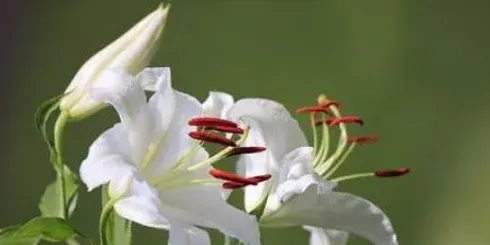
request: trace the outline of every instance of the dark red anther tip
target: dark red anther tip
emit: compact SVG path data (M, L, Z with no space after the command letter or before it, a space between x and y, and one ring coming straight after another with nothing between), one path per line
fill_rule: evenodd
M243 134L244 130L240 128L236 127L222 126L211 126L204 128L208 130L213 130L222 132L226 133Z
M312 113L325 113L331 115L331 112L326 108L319 105L314 105L316 106L309 106L298 108L296 111L297 114Z
M245 184L250 185L256 185L257 183L257 181L253 179L251 179L232 173L216 169L214 169L209 171L209 174L215 178L232 182Z
M401 167L397 169L384 169L375 171L374 174L377 177L382 177L380 178L387 177L397 177L405 175L409 173L410 172L410 168L406 167Z
M226 182L222 184L222 187L225 189L236 189L241 188L249 185L244 183L230 182Z
M220 135L212 133L199 131L193 131L189 133L190 137L197 140L201 140L207 142L215 143L227 146L230 146L235 147L236 143L232 140Z
M266 149L265 147L251 146L249 147L236 147L231 150L227 155L228 157L236 155L247 154L259 153L265 151Z
M376 135L369 135L369 136L351 137L350 136L347 140L348 143L365 144L377 142L378 138Z
M259 175L251 177L248 178L248 179L256 182L256 184L261 183L259 182L263 182L271 178L271 175L270 174L266 174L264 175Z
M237 128L238 126L236 123L231 121L213 117L196 117L188 121L188 124L192 126L208 127L219 126L233 127Z
M327 119L326 121L329 125L330 126L334 126L341 123L357 123L361 125L365 125L364 124L363 120L359 117L355 116L347 116L343 117L338 117L330 119Z

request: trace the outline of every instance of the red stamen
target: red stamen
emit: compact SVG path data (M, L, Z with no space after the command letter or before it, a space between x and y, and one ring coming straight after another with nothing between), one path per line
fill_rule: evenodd
M227 133L243 134L243 129L237 127L221 126L210 126L205 128L209 130L214 130Z
M252 184L247 183L244 183L232 181L228 181L222 184L222 186L223 188L228 189L235 189L244 187ZM256 183L251 185L255 185L262 182L267 180L271 178L271 175L267 174L265 175L259 175L247 178L249 180L254 182Z
M249 185L244 183L230 182L226 182L222 184L222 187L225 189L236 189L241 188Z
M217 143L222 145L229 146L236 146L235 142L232 140L217 134L199 131L193 131L189 133L189 136L194 139L201 140L207 142Z
M363 121L360 117L354 116L347 116L343 117L338 117L331 119L331 121L326 120L329 124L329 126L334 126L340 123L357 123L361 125L365 124L364 123Z
M400 167L402 168L394 169L384 169L375 171L374 173L376 177L397 177L405 175L409 173L410 172L410 168L406 167Z
M324 124L324 123L328 125L330 125L334 119L335 118L328 118L326 119L322 120L324 121L320 120L315 121L315 126L320 126Z
M213 117L198 117L191 119L188 123L189 125L194 126L212 127L219 126L233 127L237 128L238 126L236 123L231 121Z
M214 177L218 179L239 183L250 185L256 185L258 182L254 179L250 179L233 173L227 172L221 170L215 169L209 171L209 174Z
M369 135L369 136L351 137L348 138L347 141L349 143L363 144L372 143L376 142L378 139L379 138L375 135Z
M325 113L331 115L331 113L327 108L317 105L313 106L310 106L302 107L296 110L297 115L298 114L311 113L320 113L318 112Z
M228 157L236 155L258 153L266 150L266 148L264 147L253 146L249 147L236 147L231 150L227 155Z
M270 174L266 174L264 175L259 175L247 178L250 180L255 181L256 181L256 184L263 182L271 178L271 175Z

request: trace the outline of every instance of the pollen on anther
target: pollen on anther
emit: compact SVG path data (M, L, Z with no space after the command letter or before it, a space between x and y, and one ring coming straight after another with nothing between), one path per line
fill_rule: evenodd
M346 116L344 117L338 117L330 119L326 119L328 120L326 121L329 125L330 126L334 126L341 123L356 123L361 125L365 125L364 124L363 120L359 117L355 116Z
M215 143L227 146L230 146L235 147L236 143L232 140L218 134L206 132L198 131L193 131L189 133L190 137L197 140L201 140L207 142Z
M376 135L369 135L369 136L351 137L350 136L347 140L348 143L365 144L377 142L378 138Z
M405 175L409 173L410 172L410 168L406 167L401 167L397 169L384 169L375 171L374 174L377 177L397 177Z
M198 126L207 127L220 126L233 127L237 128L238 126L236 123L231 121L213 117L196 117L188 121L188 124L192 126Z
M226 182L222 184L222 187L225 189L236 189L241 188L249 185L245 183L241 183L233 182L229 181L231 182Z
M247 178L233 173L227 172L221 170L215 169L213 169L209 171L209 174L215 178L218 179L229 181L237 183L241 183L249 185L256 185L257 183L257 181L256 180Z
M226 133L243 134L244 130L240 128L236 127L222 126L210 126L205 128L208 130L213 130L222 132Z
M296 111L297 114L312 113L325 113L329 115L333 115L332 114L327 108L320 106L317 105L313 106L309 106L298 108Z
M231 150L227 155L228 157L238 155L244 154L248 154L259 153L264 151L267 149L264 147L254 146L250 146L248 147L236 147Z

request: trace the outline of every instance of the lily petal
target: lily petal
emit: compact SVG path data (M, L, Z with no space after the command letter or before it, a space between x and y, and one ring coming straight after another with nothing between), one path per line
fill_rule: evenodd
M181 226L174 224L172 224L170 228L168 245L210 245L211 243L209 236L207 232L201 229L193 227L188 227L184 228Z
M136 75L135 80L144 90L154 92L157 90L157 84L162 83L170 83L171 76L170 69L169 67L149 67L151 68L146 68Z
M129 174L135 170L135 167L132 162L130 156L126 154L130 148L127 141L123 133L123 128L121 124L116 124L114 127L106 131L91 145L87 158L81 163L80 170L80 175L81 179L87 186L89 191L112 180L116 179Z
M111 69L104 72L101 77L102 81L96 87L91 90L91 96L96 100L110 103L116 110L126 131L127 136L131 145L132 153L132 160L138 163L142 159L153 137L155 119L153 117L146 102L146 97L144 92L139 84L135 83L132 76L120 69Z
M163 229L168 229L169 225L169 222L165 215L161 212L161 202L158 196L158 192L147 184L138 174L133 174L131 177L128 188L128 178L120 178L110 183L109 188L109 195L116 195L125 192L125 197L117 201L114 205L115 211L122 217L145 226Z
M310 236L309 243L311 245L345 245L347 242L348 237L348 233L342 231L330 229L326 229L310 226L304 226L303 228L308 231L310 232Z
M240 120L251 127L249 135L243 145L267 146L267 151L255 154L243 155L239 160L237 164L239 173L243 175L249 176L265 174L272 174L274 177L279 168L280 161L285 154L298 147L307 145L307 141L296 120L292 118L287 110L280 104L272 100L260 99L243 99L235 103L228 113L228 118L236 121ZM267 196L267 194L275 180L272 179L261 183L256 186L249 186L245 188L245 208L248 212L252 211L264 201Z
M390 221L382 210L369 201L351 194L338 192L328 191L332 187L331 183L325 181L318 176L318 178L311 178L309 174L298 179L285 182L278 188L278 198L282 201L283 206L275 212L262 220L265 224L269 222L294 225L306 225L345 231L358 235L377 245L398 245L396 235Z
M162 120L167 120L168 122L159 121L162 123L168 123L167 129L159 136L162 140L158 146L155 157L148 167L155 174L159 174L165 171L170 167L177 162L177 160L197 144L197 141L189 137L188 133L194 129L186 123L192 118L202 115L202 107L197 99L187 94L176 91L172 91L175 101L175 106L173 116L170 118L165 118L161 117ZM159 125L161 127L165 126Z
M230 109L233 105L234 101L233 97L230 94L222 92L213 91L209 92L208 98L204 101L203 105L204 111L204 115L209 116L215 117L222 118L226 117L227 114Z
M169 219L174 220L179 220L187 223L216 229L227 235L238 239L246 244L253 245L260 245L260 235L255 216L249 215L238 209L228 204L222 197L218 187L188 187L173 191L160 191L160 198L166 201L163 208L168 215Z

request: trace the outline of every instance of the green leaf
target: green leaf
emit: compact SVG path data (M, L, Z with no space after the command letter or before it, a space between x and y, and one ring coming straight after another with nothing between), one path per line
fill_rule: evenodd
M112 209L108 215L107 219L105 220L105 224L101 224L106 227L100 227L103 238L102 239L106 242L101 244L112 245L130 245L131 243L132 235L131 222L121 217ZM102 188L102 201L103 207L109 201L108 190L107 191L107 185Z
M52 164L56 158L56 152L54 146L53 140L49 136L47 132L46 125L48 121L51 114L57 109L59 105L59 101L65 94L61 94L50 99L42 103L38 108L35 115L35 120L36 128L41 132L43 139L47 145L50 153L50 157Z
M58 175L55 181L49 184L41 198L38 206L41 212L42 216L47 217L60 217L63 212L61 205L60 183L61 179ZM65 165L64 166L65 190L66 194L68 211L68 216L71 216L76 207L78 198L78 194L79 182L78 176L74 173Z
M79 232L74 229L62 219L54 217L37 217L20 226L14 226L3 229L0 233L0 245L30 245L37 244L41 239L46 241L55 242L64 241L79 236L84 237Z

